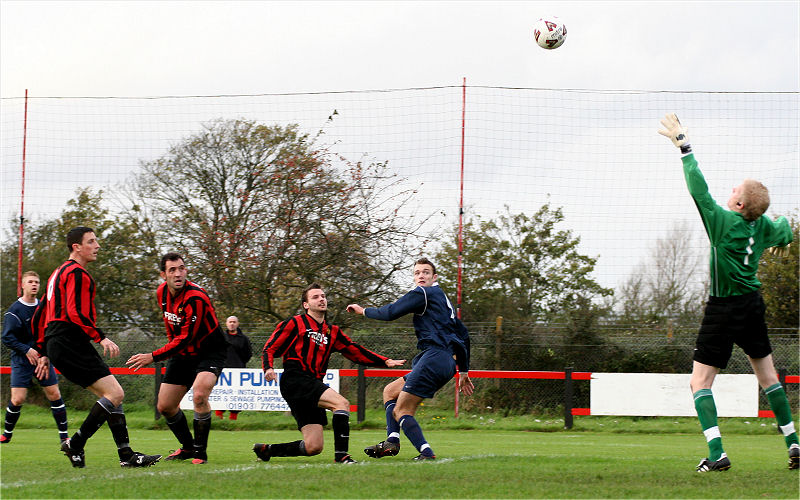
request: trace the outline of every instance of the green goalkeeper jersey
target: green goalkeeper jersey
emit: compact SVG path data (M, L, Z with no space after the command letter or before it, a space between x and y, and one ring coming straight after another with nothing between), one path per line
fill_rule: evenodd
M790 226L785 217L780 217L774 222L764 215L753 221L747 221L740 213L728 210L717 204L708 192L708 186L692 153L682 158L685 177L688 189L696 204L711 244L710 264L711 284L710 296L725 297L745 294L759 289L761 285L756 276L759 261L764 249L775 246L784 246L792 242L793 236Z

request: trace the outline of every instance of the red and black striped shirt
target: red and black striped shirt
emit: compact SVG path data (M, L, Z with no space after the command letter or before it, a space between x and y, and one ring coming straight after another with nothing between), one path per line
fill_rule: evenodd
M178 355L183 356L196 356L210 350L228 350L210 298L204 289L187 280L184 286L176 296L172 296L165 282L160 285L156 293L159 305L162 310L168 339L168 343L152 353L155 362Z
M325 375L332 351L341 352L347 359L360 364L369 366L384 367L387 358L371 351L354 342L335 325L331 325L324 321L320 324L308 314L295 316L280 323L266 343L262 351L262 369L266 370L273 367L275 357L282 357L286 369L288 361L294 361L289 366L299 365L301 370L322 380Z
M46 293L38 308L32 321L32 327L37 346L40 350L44 343L47 328L54 322L68 323L76 326L94 342L99 342L106 337L96 325L95 292L95 282L85 269L75 260L70 259L65 262L52 273L47 283Z

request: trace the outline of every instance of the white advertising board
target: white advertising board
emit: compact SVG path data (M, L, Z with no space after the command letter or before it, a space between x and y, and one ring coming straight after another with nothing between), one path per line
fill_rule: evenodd
M591 415L644 416L697 416L690 387L691 374L623 373L592 373L590 387ZM712 389L719 417L758 417L759 386L754 374L722 374L716 376Z
M275 371L279 378L273 381L266 381L263 372L259 369L247 369L225 368L210 395L209 400L212 410L270 411L290 411L288 405L280 394L279 381L283 372L282 368ZM327 385L338 392L340 379L338 370L328 370L323 381ZM186 410L193 409L192 397L193 391L190 389L181 401L180 408Z

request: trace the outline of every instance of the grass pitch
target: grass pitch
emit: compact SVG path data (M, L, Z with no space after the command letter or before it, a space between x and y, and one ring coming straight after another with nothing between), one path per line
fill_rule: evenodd
M482 429L426 429L426 436L440 459L434 462L413 463L410 459L418 453L403 437L400 455L377 460L366 457L360 450L383 439L380 429L351 430L351 452L360 463L352 465L333 464L332 433L326 428L326 449L317 457L275 458L268 463L256 461L251 449L254 442L290 441L301 437L297 430L226 430L220 421L211 431L208 464L200 466L163 461L148 469L120 469L110 433L105 426L86 444L87 468L74 470L59 449L51 419L46 428L18 428L11 443L0 447L0 473L2 498L487 498L799 498L798 472L786 470L787 457L782 437L770 429L755 434L723 433L724 444L734 466L727 472L697 474L693 467L708 451L700 431L663 433L606 431L548 432ZM136 451L165 454L177 445L169 430L130 428L132 446ZM75 430L82 413L75 411L70 423Z

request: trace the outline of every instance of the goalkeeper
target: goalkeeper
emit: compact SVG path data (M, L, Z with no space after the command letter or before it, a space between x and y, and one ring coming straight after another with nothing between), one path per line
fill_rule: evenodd
M696 204L711 244L710 267L710 293L694 351L691 384L695 406L710 452L695 468L699 472L728 470L732 464L723 449L721 436L717 423L717 412L711 388L716 374L726 367L732 353L733 344L739 345L747 355L760 385L768 399L788 448L790 470L800 468L800 449L788 399L780 383L774 366L764 317L765 306L759 291L761 285L756 276L760 257L765 249L776 255L786 256L793 235L785 216L773 221L764 215L769 205L769 194L764 184L748 178L735 187L727 203L728 211L715 203L708 191L708 187L692 152L687 133L675 114L668 114L660 121L664 128L658 132L669 138L681 151L684 173L688 189Z

